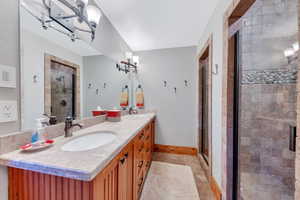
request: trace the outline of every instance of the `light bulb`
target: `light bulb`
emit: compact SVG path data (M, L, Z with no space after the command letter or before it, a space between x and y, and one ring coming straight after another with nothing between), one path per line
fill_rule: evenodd
M133 63L139 64L139 56L134 56L132 57Z
M299 43L297 42L293 44L293 48L295 52L299 50Z
M100 11L97 7L92 5L88 5L86 9L87 9L87 13L88 21L97 25L99 22L102 15Z
M86 7L88 5L88 1L90 0L81 0Z
M294 55L295 54L295 50L292 48L288 48L290 49L286 49L284 52L285 57L290 57Z
M74 0L75 3L80 6L84 6L83 7L88 5L88 1L90 0Z
M125 58L128 59L132 59L133 55L133 53L131 52L126 52L125 54Z

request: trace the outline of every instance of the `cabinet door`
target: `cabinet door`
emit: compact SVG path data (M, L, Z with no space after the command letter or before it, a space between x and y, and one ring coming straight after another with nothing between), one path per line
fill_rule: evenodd
M133 198L133 146L134 145L130 144L123 150L122 155L119 160L119 196L118 200L132 200Z
M144 136L145 134L143 129L135 138L133 142L134 148L134 162L133 169L133 198L134 200L138 200L139 198L139 193L140 193L143 180L143 168L144 162L143 157L144 153Z
M118 196L119 186L118 182L119 166L119 160L120 159L116 158L93 180L93 200L118 200Z
M154 119L151 123L151 142L152 152L154 152L155 137L155 121Z

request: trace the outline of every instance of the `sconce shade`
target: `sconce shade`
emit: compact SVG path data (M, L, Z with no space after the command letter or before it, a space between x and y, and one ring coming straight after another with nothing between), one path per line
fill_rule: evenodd
M125 58L128 59L132 59L133 55L133 53L131 52L126 52L125 54Z
M295 52L299 50L299 43L297 42L293 44L293 48Z
M88 1L90 0L81 0L84 5L87 6L88 5Z
M295 54L295 50L292 48L288 48L290 49L286 49L284 52L285 57L290 57L294 55Z
M133 59L133 63L139 64L139 56L133 56L132 59Z
M100 11L97 7L92 5L88 5L86 9L87 9L87 13L88 21L93 23L98 24L102 15Z

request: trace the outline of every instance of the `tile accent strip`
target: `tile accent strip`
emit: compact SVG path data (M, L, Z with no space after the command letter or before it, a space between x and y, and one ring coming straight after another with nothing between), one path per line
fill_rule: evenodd
M242 84L291 84L295 84L297 81L297 70L295 69L284 69L280 70L251 70L243 71L242 74Z

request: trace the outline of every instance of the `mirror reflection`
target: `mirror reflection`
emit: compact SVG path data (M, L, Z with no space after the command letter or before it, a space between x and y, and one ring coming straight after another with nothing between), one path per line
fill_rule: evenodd
M37 119L44 118L50 125L63 122L68 115L75 119L92 116L94 110L109 109L121 109L122 105L125 109L129 104L130 88L133 88L131 81L134 76L132 72L126 73L118 68L116 68L116 61L103 54L91 46L99 20L101 20L101 14L97 7L93 6L74 17L70 14L70 8L79 9L85 5L71 5L74 7L59 4L55 1L45 1L23 0L20 5L21 59L22 99L22 130L34 128L36 123ZM47 9L50 9L50 18L47 14ZM74 30L73 33L69 30Z

